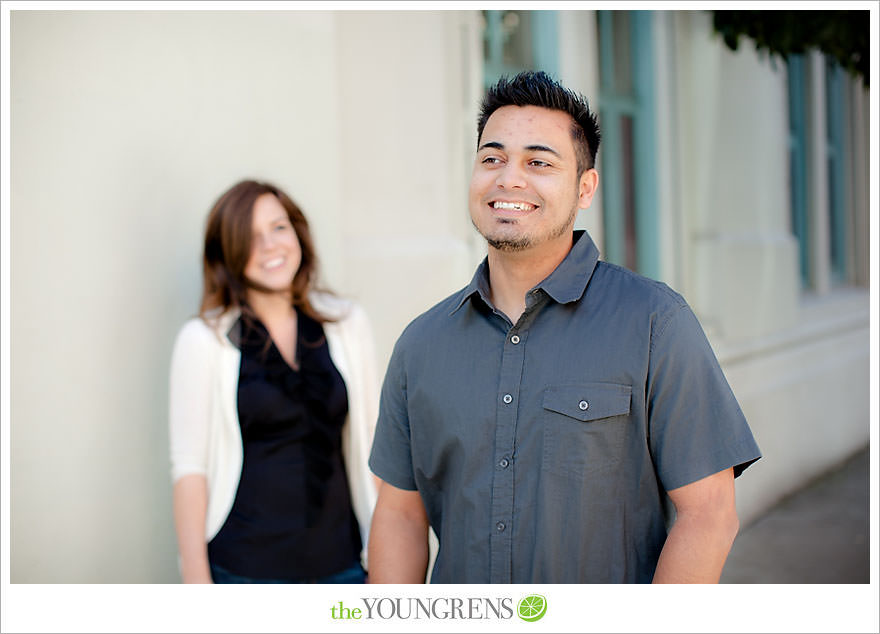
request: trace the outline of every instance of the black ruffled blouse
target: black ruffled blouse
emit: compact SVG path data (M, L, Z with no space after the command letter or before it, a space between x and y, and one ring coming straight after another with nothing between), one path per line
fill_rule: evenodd
M291 368L281 355L262 322L241 318L232 333L238 333L241 361L238 391L238 412L244 448L242 474L230 515L208 546L210 563L247 577L299 581L315 579L344 570L358 561L362 546L358 525L353 511L341 450L341 430L348 411L347 391L342 377L332 362L321 324L298 311L297 370Z

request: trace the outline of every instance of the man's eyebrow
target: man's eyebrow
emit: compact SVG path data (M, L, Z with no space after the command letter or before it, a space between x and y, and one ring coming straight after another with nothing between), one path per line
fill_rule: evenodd
M525 146L524 149L530 151L539 151L548 152L560 158L562 158L559 152L548 146L536 144ZM502 143L494 141L490 141L481 145L478 149L478 152L488 148L502 150L506 149Z
M562 158L559 152L548 146L540 145L529 145L524 149L531 151L542 151L551 153L560 158Z
M498 142L491 141L481 145L478 149L478 151L488 148L503 150L504 149L504 145Z

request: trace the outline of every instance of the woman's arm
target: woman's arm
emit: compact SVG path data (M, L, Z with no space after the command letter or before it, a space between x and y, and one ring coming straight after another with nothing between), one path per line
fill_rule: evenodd
M182 477L175 482L173 489L173 502L174 518L180 556L182 579L184 583L212 583L205 538L205 523L207 507L207 482L205 476L200 474L190 474Z
M206 471L210 419L211 379L215 370L212 366L214 359L211 350L213 335L200 322L190 321L182 330L175 343L171 364L169 400L169 425L173 488L173 511L179 551L182 579L185 583L212 583L207 555L206 526L208 495Z

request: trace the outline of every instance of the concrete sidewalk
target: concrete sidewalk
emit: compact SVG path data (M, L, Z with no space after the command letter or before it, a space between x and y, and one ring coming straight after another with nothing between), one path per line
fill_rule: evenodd
M807 583L870 583L869 482L870 477L869 452L866 447L838 467L785 499L750 525L742 528L733 546L721 578L721 583L769 583L784 584Z

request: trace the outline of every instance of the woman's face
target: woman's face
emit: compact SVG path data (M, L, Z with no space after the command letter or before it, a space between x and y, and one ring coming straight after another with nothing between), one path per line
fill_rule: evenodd
M285 209L273 194L267 193L257 198L254 204L252 221L251 250L244 274L247 279L273 291L282 292L289 292L292 281L300 266L302 254L298 238Z

